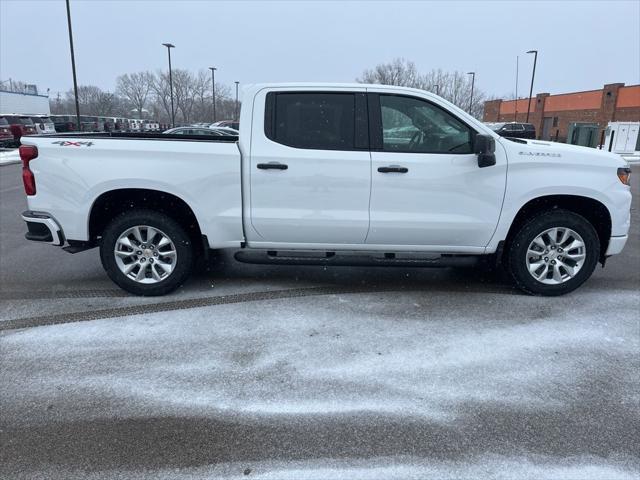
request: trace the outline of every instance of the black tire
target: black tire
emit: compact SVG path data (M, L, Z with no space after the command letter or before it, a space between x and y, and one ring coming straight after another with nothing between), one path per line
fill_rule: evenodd
M574 290L584 283L592 274L600 257L600 244L596 230L590 222L578 214L563 209L555 209L538 214L519 228L510 241L505 252L506 268L517 286L526 293L534 295L556 296L565 294ZM538 235L551 228L569 228L583 238L585 259L580 269L573 277L559 284L546 284L536 279L529 271L527 263L527 254L529 246Z
M100 248L101 263L111 280L124 290L135 295L148 296L157 296L169 293L178 288L190 275L193 267L194 255L193 247L190 237L180 225L170 217L157 211L140 209L127 212L118 216L109 223L103 233ZM177 252L175 264L170 274L156 283L140 283L130 278L121 271L116 262L114 252L118 238L129 228L142 225L153 227L167 235L173 243Z

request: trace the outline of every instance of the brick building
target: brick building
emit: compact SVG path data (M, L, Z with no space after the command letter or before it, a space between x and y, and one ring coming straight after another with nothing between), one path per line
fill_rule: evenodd
M537 138L549 140L567 141L568 132L578 124L591 124L598 129L599 140L610 121L625 122L640 122L640 85L626 86L622 83L606 84L603 89L571 93L552 95L548 93L540 93L531 99L529 122L535 125ZM483 121L488 122L510 122L515 121L524 122L527 114L527 98L515 100L493 100L485 102Z

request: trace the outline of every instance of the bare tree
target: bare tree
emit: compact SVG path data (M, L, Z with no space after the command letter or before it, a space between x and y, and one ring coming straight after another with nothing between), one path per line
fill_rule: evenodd
M117 78L117 85L116 90L126 103L138 112L138 118L143 118L143 113L152 87L153 77L150 72L137 72L139 73L126 74L122 75Z
M402 58L397 58L386 64L379 64L372 69L364 71L361 78L356 80L361 83L369 83L410 87L415 88L423 88L423 80L421 76L418 72L415 63Z
M106 92L95 86L80 86L78 90L79 101L82 114L100 116L144 117L146 112L155 120L166 123L171 121L171 95L168 72L159 71L155 73L149 72L140 72L132 74L125 74L118 77L116 93ZM211 78L207 71L203 70L195 73L185 70L175 69L173 73L173 92L176 123L209 122L213 116ZM226 85L216 83L216 109L219 119L232 119L234 114L235 102L231 95L231 89ZM73 91L69 90L63 97L59 95L50 99L51 112L55 114L71 114L75 111Z
M402 58L397 58L390 62L378 65L372 69L364 71L361 77L356 80L361 83L375 83L379 84L403 86L422 89L436 93L440 96L466 111L476 118L482 118L484 107L485 94L475 86L472 105L468 105L471 98L471 80L469 76L461 72L444 72L440 69L430 71L425 74L419 74L416 65L412 62Z
M78 86L78 100L80 105L80 109L83 114L91 115L110 116L119 110L120 100L112 93L103 91L98 86ZM74 94L72 89L66 92L64 101L59 103L56 99L56 111L61 109L67 112L72 112L75 110L74 101Z

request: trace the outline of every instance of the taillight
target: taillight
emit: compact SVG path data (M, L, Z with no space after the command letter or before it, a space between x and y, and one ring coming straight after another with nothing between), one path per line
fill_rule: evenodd
M36 146L26 145L21 145L19 148L19 154L23 165L22 172L22 177L26 195L36 195L36 187L34 175L29 166L29 162L38 157L38 151Z

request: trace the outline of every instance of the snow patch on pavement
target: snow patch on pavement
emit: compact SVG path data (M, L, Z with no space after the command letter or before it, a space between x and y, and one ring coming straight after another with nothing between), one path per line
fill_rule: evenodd
M18 149L14 149L12 150L0 151L0 165L7 164L17 163L21 162L19 154Z
M250 415L379 412L418 416L441 422L453 422L469 402L493 403L527 410L568 408L580 389L557 393L557 385L578 385L586 380L580 371L594 354L605 355L608 349L634 356L640 340L623 335L614 319L606 320L612 311L624 314L624 294L590 294L579 301L568 298L543 301L556 307L536 313L539 298L505 296L502 310L482 319L476 307L483 295L460 297L454 310L436 294L417 303L406 293L394 295L394 304L378 294L332 296L247 303L40 328L4 335L4 375L17 397L5 405L18 418L29 418L28 406L47 401L52 388L61 388L74 398L73 409L59 408L58 414L72 418L98 412L87 399L97 396L112 404L108 413L126 416L144 416L150 409L168 414L211 415L241 413ZM567 314L566 303L573 305Z

